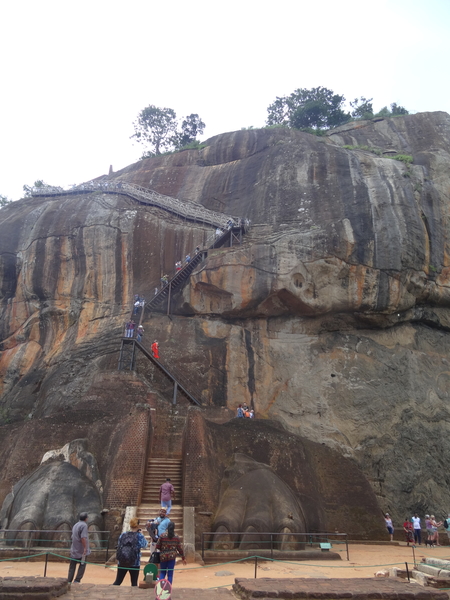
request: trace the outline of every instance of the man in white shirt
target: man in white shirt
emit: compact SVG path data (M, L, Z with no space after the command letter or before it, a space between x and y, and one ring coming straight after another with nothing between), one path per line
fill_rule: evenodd
M419 544L420 546L421 544L421 520L417 513L414 513L414 515L411 520L413 524L414 534L414 542Z

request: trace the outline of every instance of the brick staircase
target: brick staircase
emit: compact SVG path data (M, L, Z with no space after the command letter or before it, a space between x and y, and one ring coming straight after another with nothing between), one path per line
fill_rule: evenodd
M169 517L175 524L175 532L182 540L183 534L183 508L181 503L182 497L182 458L153 457L148 460L142 497L142 501L137 510L137 517L139 518L141 526L145 525L147 520L159 516L160 503L159 498L159 488L166 480L166 478L170 478L171 482L175 489L175 497ZM143 562L148 559L149 550L142 550ZM150 543L148 532L143 528L143 533Z

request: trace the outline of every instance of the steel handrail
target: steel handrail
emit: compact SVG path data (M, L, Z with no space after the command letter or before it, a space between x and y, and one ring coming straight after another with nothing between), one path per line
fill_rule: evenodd
M118 193L127 195L134 199L147 204L151 204L190 220L205 223L215 227L226 228L231 221L233 227L239 227L245 224L249 224L248 219L242 219L207 209L201 205L190 201L184 201L158 193L153 190L134 184L126 182L106 181L99 182L93 182L83 183L66 190L57 186L44 186L31 188L31 194L33 197L38 196L46 196L75 194L96 191L100 191L106 193Z

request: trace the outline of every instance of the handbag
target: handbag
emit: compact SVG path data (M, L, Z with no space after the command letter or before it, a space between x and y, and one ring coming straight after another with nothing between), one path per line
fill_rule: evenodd
M149 561L149 563L158 564L160 563L160 552L156 551L153 551L151 555Z

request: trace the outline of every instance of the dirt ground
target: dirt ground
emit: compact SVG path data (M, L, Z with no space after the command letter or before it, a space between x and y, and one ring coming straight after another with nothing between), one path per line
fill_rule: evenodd
M258 560L257 577L319 577L328 578L373 577L375 573L383 568L394 566L405 568L405 561L411 569L414 563L413 549L405 544L373 544L373 545L349 544L350 562L346 559L345 545L341 546L333 544L333 550L340 553L342 560L303 561L299 562ZM204 566L193 564L183 567L181 563L177 564L174 579L177 587L190 588L213 588L233 585L235 577L253 578L255 574L255 563L254 559L249 562L231 562ZM13 576L44 576L44 562L10 561L1 560L0 565L0 577ZM102 565L88 564L82 583L110 584L114 581L116 570L112 565L107 567ZM450 558L450 546L445 546L431 549L420 546L415 549L416 562L425 557ZM47 577L67 577L67 563L48 562ZM129 584L128 574L123 584Z

